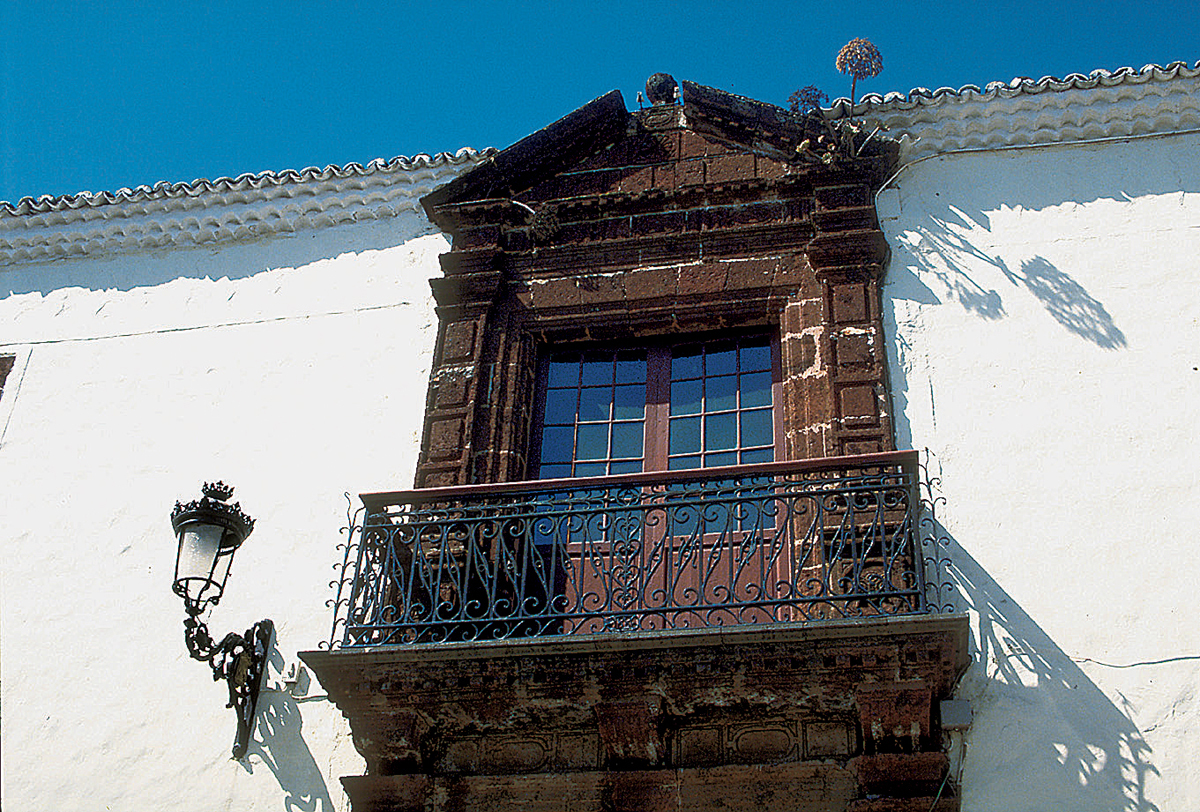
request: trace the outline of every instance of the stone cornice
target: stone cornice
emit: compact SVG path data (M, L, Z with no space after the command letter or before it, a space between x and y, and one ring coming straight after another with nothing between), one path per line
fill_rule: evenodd
M120 190L114 193L84 194L36 200L24 197L17 205L0 205L0 265L168 248L250 241L275 234L395 217L406 212L422 212L418 199L494 153L463 149L454 154L443 153L327 168L243 176Z

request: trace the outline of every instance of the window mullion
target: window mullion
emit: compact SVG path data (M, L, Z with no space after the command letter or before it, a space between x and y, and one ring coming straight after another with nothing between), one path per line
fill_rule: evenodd
M667 470L669 417L670 411L670 383L671 355L669 347L653 347L648 350L647 361L646 409L644 443L645 452L644 471Z

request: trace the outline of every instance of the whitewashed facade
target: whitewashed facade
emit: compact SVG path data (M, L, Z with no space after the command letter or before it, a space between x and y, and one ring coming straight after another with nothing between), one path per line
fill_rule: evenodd
M972 613L974 660L957 691L975 709L962 768L963 810L1175 810L1200 808L1200 782L1193 768L1200 727L1200 632L1193 621L1200 562L1195 553L1200 401L1200 65L1158 68L878 101L878 114L905 143L906 164L876 198L892 254L883 296L899 447L926 449L944 501L938 510L961 606Z
M251 177L97 197L23 203L0 218L0 353L16 356L0 401L0 513L8 556L3 572L3 797L6 808L34 810L325 810L346 808L337 776L363 771L346 724L314 683L302 679L290 694L280 679L301 651L329 639L332 614L325 604L349 493L412 482L436 322L428 284L448 243L427 221L417 199L479 160L472 152L337 170ZM269 617L276 625L276 647L247 761L229 759L236 719L207 665L189 659L183 640L183 602L171 593L175 544L168 518L176 499L198 499L201 482L220 478L236 487L235 497L258 525L237 555L225 598L208 620L214 638Z
M412 483L436 324L429 285L448 241L425 220L417 199L481 159L462 154L22 203L0 211L0 355L14 358L0 397L0 536L7 548L0 617L4 802L14 810L345 809L338 777L363 772L346 725L314 681L283 682L298 652L328 639L332 614L326 603L349 494ZM902 167L876 198L892 254L883 298L898 447L925 449L939 488L938 518L957 604L973 616L974 657L957 694L973 703L974 723L953 746L966 810L1168 810L1200 807L1200 781L1191 769L1200 721L1200 633L1193 622L1196 428L1200 410L1200 65L870 99L857 111L902 141ZM202 480L228 481L258 526L238 554L225 599L209 619L214 636L272 617L277 642L248 759L228 758L235 720L207 667L188 658L182 637L182 603L169 591L176 546L167 519L175 500L197 498Z

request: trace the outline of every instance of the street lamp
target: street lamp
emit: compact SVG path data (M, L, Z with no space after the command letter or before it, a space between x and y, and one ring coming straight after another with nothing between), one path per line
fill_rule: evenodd
M201 499L185 503L176 502L170 520L178 539L178 548L173 591L184 599L187 616L184 622L187 648L192 658L210 664L214 681L225 679L229 692L228 707L236 708L237 732L232 755L239 759L245 756L254 722L256 707L274 627L270 619L258 621L243 635L231 633L215 644L199 615L218 603L223 593L234 553L253 529L254 520L242 511L238 503L228 504L234 489L220 482L203 484Z

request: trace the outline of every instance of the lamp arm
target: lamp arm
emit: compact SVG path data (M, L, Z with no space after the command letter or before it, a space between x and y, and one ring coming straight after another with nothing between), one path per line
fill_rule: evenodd
M218 643L214 642L205 623L193 614L184 619L186 644L191 658L210 664L214 681L225 680L229 691L229 701L226 707L234 708L238 718L237 733L232 755L239 759L245 756L255 717L255 713L273 631L273 622L268 619L257 622L242 635L230 632Z

